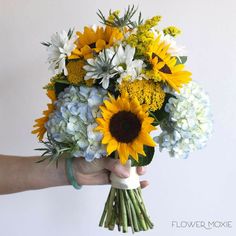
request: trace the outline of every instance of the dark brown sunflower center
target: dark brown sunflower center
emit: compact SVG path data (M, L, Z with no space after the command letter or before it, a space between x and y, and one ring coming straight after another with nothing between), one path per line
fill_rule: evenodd
M96 48L96 42L92 42L94 43L89 44L89 47L92 48Z
M168 74L172 74L171 69L170 71L169 65L168 67L166 63L160 70L162 72ZM152 55L152 59L156 57L158 58L158 62L163 62L163 59L159 57L159 56L154 53Z
M134 140L138 135L141 129L141 125L140 121L136 115L134 113L126 111L121 111L113 115L110 121L109 128L111 134L118 142L127 143L128 143Z

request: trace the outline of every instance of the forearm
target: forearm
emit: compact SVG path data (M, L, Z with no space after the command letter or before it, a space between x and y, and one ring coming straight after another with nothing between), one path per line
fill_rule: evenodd
M0 155L0 194L5 194L29 190L46 188L56 186L68 185L69 183L66 176L65 167L65 160L60 160L58 164L58 169L55 164L48 165L48 161L41 163L34 163L39 160L39 157L24 157L10 156Z

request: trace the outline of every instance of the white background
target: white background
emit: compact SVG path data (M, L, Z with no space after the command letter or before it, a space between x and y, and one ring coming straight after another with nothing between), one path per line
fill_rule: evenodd
M45 48L39 42L49 40L52 33L63 29L67 30L71 27L81 30L84 25L91 25L97 22L96 12L98 8L107 13L109 9L124 9L129 4L138 4L145 18L158 14L163 16L162 26L176 25L183 29L183 33L177 42L186 46L189 58L187 67L193 74L193 79L198 81L208 92L211 99L215 125L215 131L206 149L192 154L188 160L180 160L170 159L165 153L157 154L145 177L151 182L151 186L143 191L145 202L155 226L154 230L144 233L148 235L202 235L225 235L236 235L236 208L235 204L236 194L235 187L236 173L235 168L236 164L235 147L236 143L235 132L235 113L236 32L235 26L236 18L236 5L234 0L180 0L176 1L166 0L119 1L97 0L49 0L0 0L0 137L0 153L19 155L38 155L33 149L38 147L36 137L30 134L34 119L41 116L41 111L46 108L47 99L42 88L51 76L47 69ZM77 192L69 186L0 196L0 236L33 236L92 235L120 235L116 231L112 233L97 226L109 190L109 186L91 187L85 187ZM229 229L182 229L171 226L171 222L184 220L219 221L233 221L233 227Z

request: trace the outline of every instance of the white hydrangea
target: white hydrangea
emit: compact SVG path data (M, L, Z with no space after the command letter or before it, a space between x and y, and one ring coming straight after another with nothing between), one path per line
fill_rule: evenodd
M70 144L74 147L72 153L73 156L78 157L84 157L87 161L91 161L96 158L99 158L106 155L105 147L101 144L102 134L99 132L93 130L97 125L95 119L101 116L99 109L99 107L103 102L106 97L107 93L104 89L100 88L80 86L81 87L69 86L64 92L60 93L58 99L55 103L56 110L50 115L49 119L46 125L47 132L50 137L57 142Z
M66 62L66 57L70 56L72 51L73 51L76 46L74 43L77 37L76 35L75 35L70 38L68 37L68 33L65 31L60 31L62 32L57 32L52 35L50 44L48 47L48 61L50 65L49 69L54 73L60 73L64 71L64 74L67 75Z
M187 158L190 152L200 149L205 146L208 140L212 133L213 127L212 116L210 106L209 98L205 91L195 82L190 82L182 88L180 93L173 93L177 98L171 97L165 107L165 111L169 113L168 117L161 125L162 133L154 139L159 144L160 152L163 149L168 149L170 156L178 158Z

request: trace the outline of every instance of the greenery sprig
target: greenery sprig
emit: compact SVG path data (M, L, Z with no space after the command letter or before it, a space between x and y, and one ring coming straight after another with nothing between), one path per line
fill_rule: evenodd
M45 147L44 148L40 148L34 149L38 151L43 151L43 154L41 155L42 159L41 159L35 163L40 163L45 161L48 160L50 164L54 162L56 162L56 166L58 166L58 163L59 159L63 157L67 153L71 153L71 152L73 149L73 145L70 145L66 143L60 143L52 140L49 135L47 137L48 141L41 141L42 145L43 143Z
M108 26L120 28L129 27L127 28L133 29L137 27L139 25L143 23L141 12L139 14L138 20L136 21L131 20L136 13L138 9L139 8L135 8L133 4L132 6L128 6L128 7L125 11L123 16L121 18L118 13L112 13L112 11L110 9L108 19L105 17L101 10L98 10L97 14L100 19L100 23L101 23ZM109 19L112 18L112 20Z

